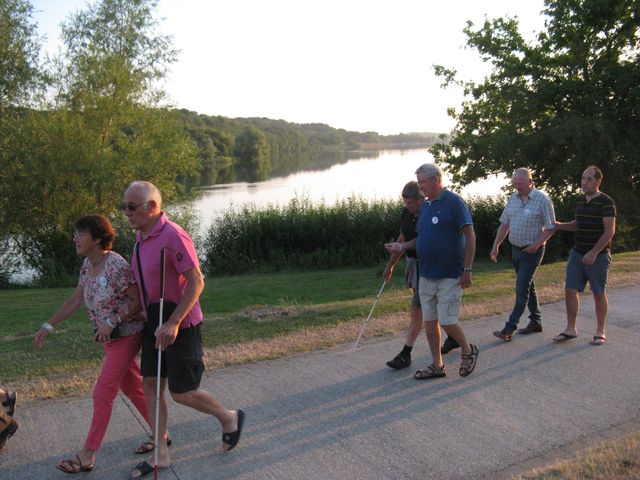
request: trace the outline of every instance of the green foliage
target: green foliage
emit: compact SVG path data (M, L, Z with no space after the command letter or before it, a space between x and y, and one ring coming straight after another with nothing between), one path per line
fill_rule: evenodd
M352 197L329 206L322 203L314 206L308 199L295 199L285 206L270 206L263 209L247 206L238 211L228 210L215 220L204 241L204 268L208 274L233 273L265 269L279 269L287 267L318 268L331 268L355 265L371 265L388 257L382 244L397 235L401 210L401 202L367 201L361 198Z
M0 170L3 180L0 186L0 218L3 234L11 235L19 247L27 265L35 269L43 281L76 274L78 262L71 240L76 218L93 212L103 213L115 219L122 215L116 209L129 182L138 179L150 180L160 188L166 201L174 200L184 193L188 178L198 174L196 147L176 123L176 113L160 107L164 94L156 85L176 56L169 38L156 33L153 11L157 2L150 0L103 0L69 17L62 29L65 49L54 64L52 90L56 93L53 105L42 105L40 110L21 110L13 122L5 124L3 129L12 142L0 152Z
M450 114L457 122L450 141L436 144L432 150L438 162L446 162L456 184L465 185L491 174L510 172L521 166L528 166L535 170L536 183L558 197L572 194L579 188L582 171L589 165L596 164L603 170L605 179L602 189L613 197L618 205L623 228L635 230L635 246L640 245L639 218L635 205L640 185L640 50L640 5L637 0L546 0L543 13L547 18L545 28L530 45L520 36L518 20L507 18L487 20L478 30L469 22L465 31L468 47L476 50L484 61L492 65L491 74L480 83L457 81L453 70L438 66L435 72L444 79L445 85L463 85L466 98L459 111L451 110Z
M239 167L251 181L265 180L270 170L270 148L265 135L259 130L253 127L247 127L236 139L234 153L238 160Z
M32 21L33 6L27 1L23 0L0 0L0 115L5 115L4 109L12 105L16 105L28 99L31 92L40 78L40 72L38 64L39 51L41 42L36 33L36 25Z

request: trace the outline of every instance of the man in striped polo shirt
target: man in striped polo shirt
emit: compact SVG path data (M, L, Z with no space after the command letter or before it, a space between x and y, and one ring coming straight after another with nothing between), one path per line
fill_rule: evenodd
M565 300L567 313L567 325L564 331L552 339L558 343L577 337L576 321L579 310L579 292L583 291L588 280L594 297L597 322L596 334L591 341L591 345L601 345L605 343L606 336L605 327L608 309L608 302L605 290L611 258L610 251L611 241L615 231L616 208L613 199L599 190L603 177L602 171L595 166L590 166L582 173L581 186L584 194L578 197L575 209L575 218L572 222L557 223L557 230L575 232L575 244L570 252L566 272Z
M512 252L512 261L516 274L516 297L514 307L503 329L493 332L495 336L507 342L511 340L520 318L528 306L530 323L517 331L521 334L526 334L542 332L541 313L534 283L535 273L542 260L545 250L545 242L553 235L555 227L554 207L548 196L534 187L531 171L526 168L518 168L513 172L512 181L515 192L509 199L500 218L500 223L490 256L491 261L496 262L500 246L508 234Z

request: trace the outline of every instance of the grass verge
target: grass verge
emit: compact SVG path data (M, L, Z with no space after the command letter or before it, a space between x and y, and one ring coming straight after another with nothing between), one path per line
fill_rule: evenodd
M206 317L203 335L205 362L209 369L275 358L353 341L381 285L382 265L374 268L314 271L300 271L210 278L200 300ZM48 339L44 348L36 352L33 346L34 332L74 290L67 288L0 290L0 317L2 321L2 335L0 339L0 363L3 367L3 385L20 391L22 399L43 399L86 394L92 387L102 360L101 347L90 340L91 329L84 310L80 311L61 325ZM474 269L474 286L466 291L461 316L463 320L504 312L512 307L514 274L507 262L496 265L478 262ZM410 293L402 285L401 265L382 296L363 339L397 333L406 329ZM565 263L561 263L540 266L536 279L538 295L543 304L563 299ZM640 284L640 251L615 255L609 280L610 288L623 287Z
M640 432L615 440L611 440L579 453L573 458L559 462L541 469L536 469L521 475L512 477L516 480L630 480L640 478Z

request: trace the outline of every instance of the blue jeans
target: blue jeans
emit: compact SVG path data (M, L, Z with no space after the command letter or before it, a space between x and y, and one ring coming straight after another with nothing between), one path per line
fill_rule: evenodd
M541 314L534 283L534 275L543 258L545 249L544 246L540 247L535 254L530 254L517 247L512 246L512 261L516 274L516 298L514 307L505 326L505 330L515 331L520 318L524 312L525 308L528 307L530 313L529 317L530 323L541 324Z

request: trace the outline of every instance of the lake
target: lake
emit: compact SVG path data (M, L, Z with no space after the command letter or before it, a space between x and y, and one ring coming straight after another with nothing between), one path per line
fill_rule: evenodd
M317 171L305 171L256 183L243 182L219 185L204 188L201 196L194 203L195 208L201 217L201 231L206 231L216 217L222 212L230 208L236 209L248 204L262 207L270 204L284 205L294 198L307 198L313 202L324 202L330 205L337 201L354 195L369 199L398 199L405 183L416 179L414 172L423 163L433 162L433 157L426 148L407 150L389 150L373 153L368 157L361 157ZM467 186L462 192L463 197L478 195L493 195L500 194L500 188L510 182L506 176L498 177L494 176Z
M426 148L407 150L389 150L371 153L368 157L358 153L357 158L335 165L323 170L305 171L256 183L241 182L203 187L201 196L193 202L196 211L201 217L200 233L205 234L215 218L229 208L239 208L247 204L263 207L269 204L284 205L294 198L307 198L314 202L325 201L328 205L353 195L369 199L398 199L404 185L415 178L415 171L422 163L433 162L433 158ZM510 181L505 177L492 177L467 186L462 192L463 197L478 195L499 195L501 187ZM34 272L24 268L20 273L12 276L12 281L19 283L28 281L33 277Z

